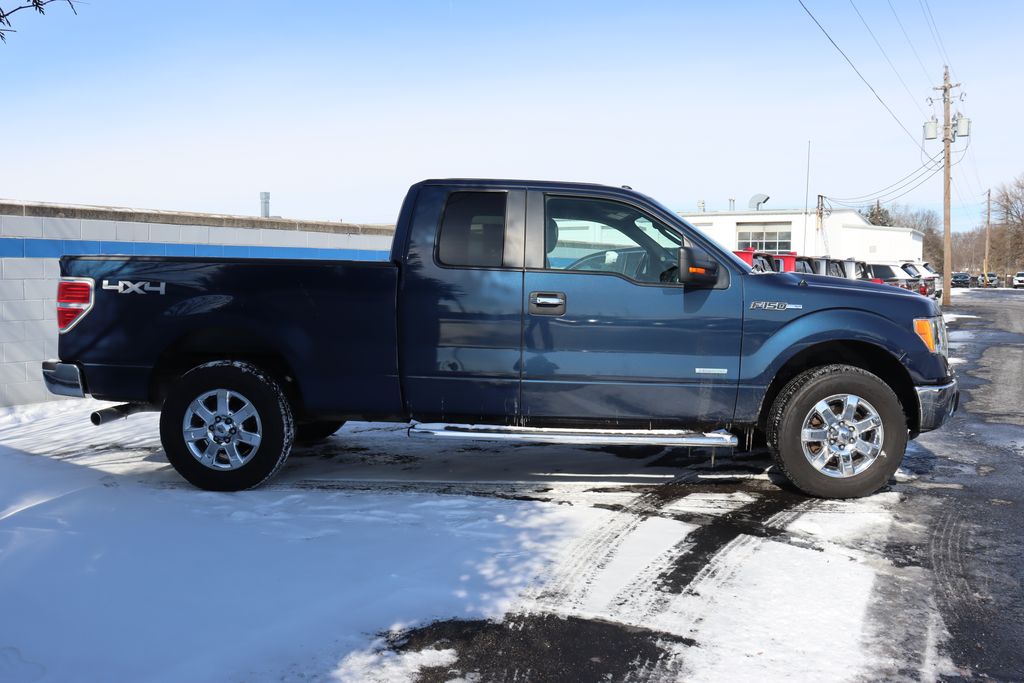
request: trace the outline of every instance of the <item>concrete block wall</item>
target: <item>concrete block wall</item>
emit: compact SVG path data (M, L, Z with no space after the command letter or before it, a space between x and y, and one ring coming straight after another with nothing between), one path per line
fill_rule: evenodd
M66 254L107 254L227 257L382 260L388 258L393 230L390 226L364 226L335 223L307 223L276 219L161 212L143 212L125 209L29 204L0 201L0 407L57 399L43 386L40 367L43 360L57 357L57 338L55 298L59 271L59 257Z

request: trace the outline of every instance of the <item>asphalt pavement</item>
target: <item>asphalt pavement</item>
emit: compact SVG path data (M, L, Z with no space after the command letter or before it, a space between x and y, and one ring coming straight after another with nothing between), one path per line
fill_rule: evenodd
M921 469L920 482L940 484L929 493L940 500L929 535L927 555L921 559L933 567L937 603L950 634L944 647L966 676L986 676L1001 680L1024 681L1024 452L1024 290L975 291L956 297L948 311L961 316L949 325L953 356L964 360L957 367L963 393L961 408L942 430L920 436L918 443L920 449L910 465Z

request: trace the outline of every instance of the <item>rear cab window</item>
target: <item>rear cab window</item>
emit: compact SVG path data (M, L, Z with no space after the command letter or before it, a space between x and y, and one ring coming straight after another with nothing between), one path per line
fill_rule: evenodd
M437 259L441 265L463 267L502 267L505 235L507 192L460 191L449 194L438 238Z

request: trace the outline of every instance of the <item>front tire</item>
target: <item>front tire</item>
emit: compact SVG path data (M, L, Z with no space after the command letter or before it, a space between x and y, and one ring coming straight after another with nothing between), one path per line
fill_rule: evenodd
M161 441L170 463L180 475L198 488L214 491L238 491L258 486L273 476L287 460L294 438L294 426L290 405L279 384L256 366L238 361L215 361L194 368L178 379L171 387L161 412L160 423Z
M856 367L845 365L829 365L806 371L789 382L776 398L768 417L769 444L777 465L796 487L811 495L828 498L852 498L870 495L885 485L897 470L902 460L908 438L906 419L900 402L890 387L874 374Z

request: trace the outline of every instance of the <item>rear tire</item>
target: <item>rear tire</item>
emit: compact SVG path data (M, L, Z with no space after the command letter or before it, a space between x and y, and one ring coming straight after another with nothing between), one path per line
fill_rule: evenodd
M238 491L258 486L273 476L287 460L294 438L294 426L290 405L279 384L262 370L248 363L224 360L208 363L194 368L178 379L171 387L161 412L160 423L161 441L169 461L182 477L199 488L214 491Z
M296 423L296 430L295 443L310 444L319 442L325 440L331 436L341 428L345 424L345 420L322 420L324 421L304 422Z
M769 445L776 463L785 475L797 488L811 495L828 498L852 498L870 495L888 483L902 461L908 438L906 419L900 402L890 387L874 374L856 367L845 365L829 365L808 370L790 381L779 394L769 413L767 423ZM844 411L847 405L851 406L849 418Z

